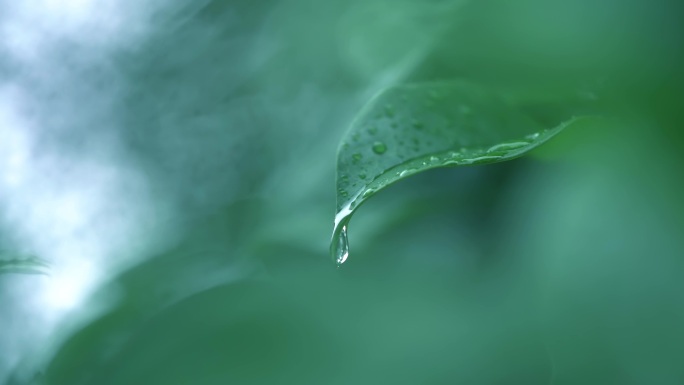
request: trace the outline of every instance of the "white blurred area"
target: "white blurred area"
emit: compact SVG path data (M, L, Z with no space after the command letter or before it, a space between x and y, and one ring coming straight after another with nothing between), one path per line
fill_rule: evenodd
M0 382L19 364L43 352L62 325L66 315L73 313L109 274L129 262L146 248L138 234L157 225L162 212L158 199L150 197L144 176L135 169L118 136L121 120L116 108L120 80L108 57L119 48L143 36L145 21L144 2L103 0L23 0L19 1L0 1L0 246L25 255L34 255L50 263L49 275L0 274ZM110 83L104 90L97 82L104 78ZM73 53L73 46L86 54ZM95 72L100 79L87 78Z

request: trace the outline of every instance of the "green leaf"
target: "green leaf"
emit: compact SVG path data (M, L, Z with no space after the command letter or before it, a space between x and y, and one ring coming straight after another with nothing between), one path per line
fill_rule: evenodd
M572 122L574 118L552 129L547 129L519 109L498 97L496 93L479 86L460 81L411 84L387 88L370 100L355 119L340 146L337 159L337 211L331 247L331 252L336 263L342 264L348 256L347 224L357 208L369 198L392 183L407 177L433 168L495 163L519 157L550 139Z

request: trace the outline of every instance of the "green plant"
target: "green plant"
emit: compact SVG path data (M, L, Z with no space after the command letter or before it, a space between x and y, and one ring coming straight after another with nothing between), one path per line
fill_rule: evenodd
M337 209L331 247L332 257L338 265L344 263L349 253L347 227L353 213L366 200L382 189L403 178L434 168L496 163L516 158L532 150L550 139L575 120L560 121L556 127L546 129L539 123L499 98L492 90L465 82L435 82L392 87L384 90L370 101L358 116L345 136L338 152L337 165Z
M108 46L111 31L70 35L34 55L51 66L0 65L36 102L23 117L45 131L22 126L38 165L24 187L0 191L3 219L11 218L2 248L57 251L49 277L0 274L0 330L0 379L12 385L359 384L679 384L684 377L683 276L684 181L678 176L684 147L681 104L682 64L679 5L672 1L572 1L355 0L177 1L123 8L121 34L134 37ZM42 309L30 301L35 282L68 297L89 268L101 274L86 300L66 310ZM66 190L86 199L77 214L29 199L33 190L46 200ZM114 169L131 178L98 189L101 179L84 172L93 168L109 177ZM351 231L353 258L336 270L328 254L339 264L346 259L348 222L362 204ZM1 256L0 273L23 271L29 263ZM40 157L42 149L69 159L62 169ZM149 10L150 21L138 30L133 19ZM121 147L100 151L114 137ZM61 313L60 323L40 323ZM330 223L334 216L336 228L330 245ZM60 82L44 75L67 73ZM19 198L6 210L5 197ZM21 311L33 307L35 318Z

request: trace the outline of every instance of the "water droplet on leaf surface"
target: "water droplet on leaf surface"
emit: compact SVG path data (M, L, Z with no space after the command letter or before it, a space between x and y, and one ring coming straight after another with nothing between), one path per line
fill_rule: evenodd
M378 141L374 143L372 147L373 152L379 155L383 154L387 151L387 147L385 143Z
M507 143L502 143L491 147L486 151L490 153L492 152L513 150L519 148L529 145L529 143L527 142L511 142Z

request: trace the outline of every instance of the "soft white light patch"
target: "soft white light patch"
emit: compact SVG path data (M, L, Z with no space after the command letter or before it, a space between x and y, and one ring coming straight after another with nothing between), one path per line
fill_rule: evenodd
M147 247L139 234L159 224L160 198L149 198L145 179L125 157L126 152L119 139L121 111L117 110L120 87L116 69L108 58L121 47L128 47L144 36L153 3L128 0L24 0L2 3L0 18L0 53L3 75L0 79L0 232L20 253L34 255L51 263L50 275L0 276L0 301L4 301L0 314L0 372L0 381L27 353L47 344L65 315L79 308L100 282ZM59 142L64 138L83 138L85 144L74 146ZM102 78L115 85L104 91L96 85ZM153 233L143 238L149 242Z
M104 276L122 262L118 257L124 255L121 249L140 223L145 223L142 218L146 198L145 187L133 171L122 165L109 165L74 154L59 152L49 143L39 143L36 134L41 131L40 122L21 117L22 107L31 102L30 98L17 87L0 88L0 139L0 196L0 222L24 253L35 255L50 262L49 276L25 276L20 279L23 283L3 288L11 291L12 308L2 310L5 314L0 320L0 328L10 331L0 336L0 346L17 346L6 339L23 339L25 348L31 350L31 345L44 342L64 315L80 306ZM15 357L3 352L0 367L13 365L22 353L20 345ZM25 327L17 330L18 325L39 325L38 330ZM32 319L30 324L16 321L23 317ZM123 204L123 197L131 200ZM29 334L33 338L27 338L22 334Z
M27 139L23 133L19 131L9 128L17 125L10 113L7 110L6 100L0 96L0 139L0 176L0 186L3 186L0 190L0 199L3 195L3 191L11 190L22 183L24 172L29 156L29 149Z
M112 0L23 0L9 3L3 9L4 17L3 24L0 29L0 35L6 46L15 58L26 60L35 60L44 55L44 48L55 48L49 45L56 39L68 39L77 41L81 44L111 45L116 42L124 41L140 31L140 20L133 18L126 18L126 14L122 11L122 7L126 6L125 2Z

